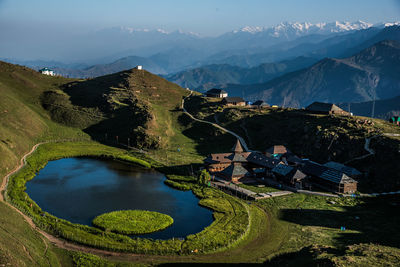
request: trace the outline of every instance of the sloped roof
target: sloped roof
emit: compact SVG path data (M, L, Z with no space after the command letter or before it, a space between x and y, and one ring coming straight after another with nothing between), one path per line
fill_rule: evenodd
M306 110L313 111L325 112L336 111L343 111L343 110L334 104L331 103L315 102L306 107Z
M232 153L219 153L217 154L212 154L205 159L204 162L207 163L211 164L216 163L229 163L232 161L228 158L231 154L232 156Z
M266 103L262 100L258 100L256 101L251 105L256 106L268 106L270 105Z
M297 169L295 171L291 173L291 179L301 180L307 177L308 176L301 171Z
M338 171L337 170L328 168L328 169L323 172L320 176L320 178L333 182L338 184L351 183L356 183L356 181L342 172Z
M54 71L46 67L44 68L43 68L39 70L40 72L47 71Z
M281 162L279 161L281 160L273 159L269 158L262 154L257 152L252 152L248 155L247 160L250 162L254 164L272 169Z
M358 181L356 181L342 172L334 169L329 168L320 164L310 161L309 161L300 169L306 174L311 175L329 181L339 184L342 183L355 183Z
M236 144L233 146L232 151L235 152L240 153L244 151L242 146L239 140L240 139L237 139Z
M303 161L303 160L294 154L290 153L287 156L286 154L286 158L288 162L295 163L302 163Z
M271 147L266 150L266 153L273 154L271 155L276 154L284 154L290 152L285 146L281 145L275 145Z
M247 160L239 153L232 153L231 155L226 158L230 159L233 162L247 162Z
M279 164L273 168L272 171L273 172L283 176L287 176L293 169L293 167L283 164Z
M214 88L209 90L205 93L212 94L227 94L227 92L221 89Z
M250 175L250 174L243 166L235 164L231 164L231 165L224 169L221 173L222 174L228 177L243 176Z
M349 176L357 176L362 174L361 172L354 168L337 162L331 161L326 163L325 162L324 166L340 171L344 173Z
M232 103L245 102L245 100L243 98L239 97L226 97L222 99L227 103Z

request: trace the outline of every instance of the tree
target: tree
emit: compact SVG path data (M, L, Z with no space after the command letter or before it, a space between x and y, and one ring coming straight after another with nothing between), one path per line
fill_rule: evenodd
M199 173L198 178L198 184L204 185L208 183L211 179L211 177L209 173L208 174L207 170L204 169Z

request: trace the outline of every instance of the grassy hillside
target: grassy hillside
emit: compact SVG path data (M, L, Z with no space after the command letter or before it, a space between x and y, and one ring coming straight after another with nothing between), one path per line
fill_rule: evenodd
M350 164L369 175L360 181L359 188L362 192L396 191L400 189L399 166L400 156L398 152L400 148L400 142L398 138L394 137L380 136L385 133L400 133L400 128L382 120L362 117L350 117L317 115L294 109L267 109L229 108L223 109L219 102L214 99L210 99L198 97L192 97L187 103L187 107L198 117L213 121L215 113L221 124L237 133L247 140L250 149L264 151L272 145L282 144L286 146L297 155L323 163L331 160L344 163L354 158L367 154L364 148L365 138L379 136L371 140L371 147L377 151L376 155L362 160L351 162ZM371 124L365 123L365 120L371 120Z
M190 164L199 163L208 153L229 151L235 141L233 137L202 123L194 122L179 110L181 101L189 92L179 87L145 71L130 70L94 79L81 81L41 75L29 69L0 62L1 117L0 124L0 171L1 176L16 166L22 154L28 151L34 143L54 139L86 138L91 137L109 144L116 140L125 145L130 137L131 145L143 145L149 152L146 156L147 160L155 159L166 165L163 169L168 174L189 170ZM255 202L250 205L252 225L248 236L230 250L204 255L174 256L136 256L128 255L106 257L113 260L153 264L170 262L191 263L197 262L212 263L225 262L244 263L249 262L281 265L297 263L309 266L324 262L331 265L368 264L391 264L398 259L398 234L396 230L399 202L395 197L362 199L330 199L299 194ZM192 97L185 106L197 116L212 121L216 112L221 123L243 136L253 149L262 150L273 144L283 144L296 153L321 162L330 158L341 162L363 154L364 138L384 132L399 132L398 128L379 120L373 120L374 126L356 122L362 118L348 118L310 115L297 110L275 109L262 111L243 109L222 109L217 101L210 102L198 97ZM70 253L53 247L44 241L15 211L0 202L0 265L9 263L18 266L72 266L106 265L104 259L80 253ZM399 139L380 137L373 140L371 146L378 152L375 157L353 164L358 168L369 171L373 178L361 182L361 189L367 191L367 185L379 182L395 189L397 181L393 175L399 171L392 163L398 159ZM76 141L72 147L91 153ZM343 222L349 230L343 233L338 230ZM45 145L42 152L47 154L45 148L53 145ZM354 214L360 217L360 221L355 221Z
M40 97L43 92L48 90L52 90L65 83L71 81L61 77L49 77L38 73L30 69L2 62L0 62L0 156L0 182L5 173L14 167L23 153L28 151L34 143L46 139L81 138L86 135L79 131L52 122L46 111L40 106Z

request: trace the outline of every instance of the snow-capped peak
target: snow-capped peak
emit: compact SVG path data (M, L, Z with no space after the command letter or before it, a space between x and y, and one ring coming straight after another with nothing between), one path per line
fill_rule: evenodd
M330 23L322 22L318 23L302 22L282 22L275 26L270 27L250 26L246 26L239 30L233 31L233 33L237 33L244 32L248 33L255 34L263 32L267 33L272 36L278 37L282 35L289 35L293 34L297 36L308 34L324 34L345 32L349 31L360 30L369 28L373 26L373 24L362 21L352 22L354 23L346 22L337 21Z
M397 22L388 22L383 24L385 28L386 27L395 26L400 26L400 21L395 21Z

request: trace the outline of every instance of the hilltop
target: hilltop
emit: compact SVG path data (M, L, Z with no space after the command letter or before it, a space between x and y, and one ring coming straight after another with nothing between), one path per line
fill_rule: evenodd
M60 86L72 80L60 77L50 77L39 73L31 69L24 67L10 64L0 61L0 151L1 158L0 165L0 177L3 177L7 170L11 170L15 166L23 152L27 151L37 142L46 136L50 138L58 137L63 138L74 138L78 134L75 130L55 124L47 113L42 107L40 101L40 97L45 91L57 89Z

